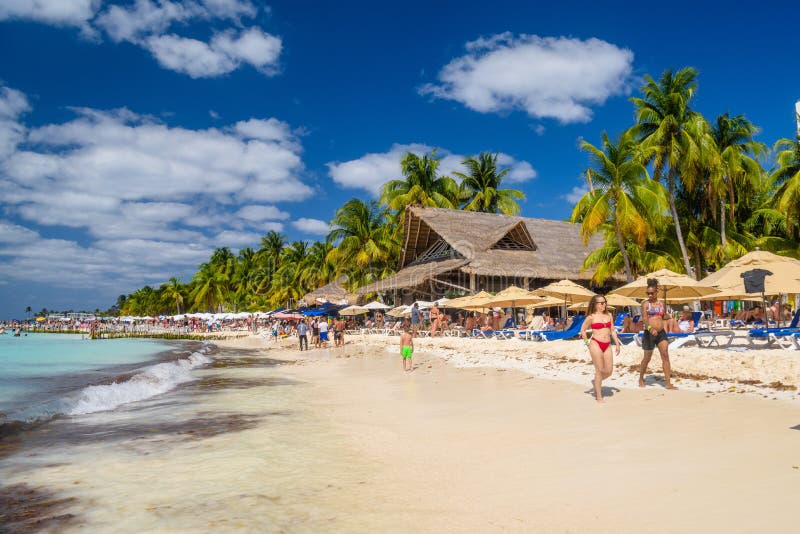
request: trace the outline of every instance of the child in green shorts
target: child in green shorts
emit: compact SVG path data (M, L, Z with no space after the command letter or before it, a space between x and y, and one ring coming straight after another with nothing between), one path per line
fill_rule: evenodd
M400 337L401 353L403 368L404 371L413 371L412 354L413 356L413 338L409 331L410 330L406 327Z

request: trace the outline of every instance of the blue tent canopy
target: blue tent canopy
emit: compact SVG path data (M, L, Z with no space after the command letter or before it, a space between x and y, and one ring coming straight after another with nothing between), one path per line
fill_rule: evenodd
M317 316L328 315L333 313L341 307L329 302L327 302L319 306L313 308L303 307L299 309L300 313L306 316Z

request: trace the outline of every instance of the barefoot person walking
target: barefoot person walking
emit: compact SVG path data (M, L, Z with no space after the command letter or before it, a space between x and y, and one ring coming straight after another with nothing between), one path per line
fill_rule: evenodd
M413 371L413 365L412 361L413 351L413 338L408 328L404 328L404 330L400 337L401 355L404 371Z
M614 341L616 354L619 355L621 346L616 331L612 326L613 317L607 310L607 301L605 297L600 295L594 295L591 300L588 307L589 313L581 328L581 336L588 347L595 369L595 375L593 383L597 403L605 403L602 394L602 381L611 376L613 369L613 357L610 345L612 336ZM586 333L590 328L592 332L591 338L587 338Z
M664 316L666 312L666 305L658 299L658 281L651 277L647 282L646 294L648 299L642 302L642 316L645 322L642 340L642 345L644 353L640 368L639 387L645 387L644 377L654 349L658 348L662 361L665 378L665 388L672 390L677 389L671 382L671 368L668 351L668 339L665 329Z

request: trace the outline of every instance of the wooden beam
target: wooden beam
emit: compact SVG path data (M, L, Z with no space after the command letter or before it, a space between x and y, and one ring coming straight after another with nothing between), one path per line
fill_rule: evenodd
M432 278L432 280L442 284L462 290L470 292L472 291L468 288L436 278Z

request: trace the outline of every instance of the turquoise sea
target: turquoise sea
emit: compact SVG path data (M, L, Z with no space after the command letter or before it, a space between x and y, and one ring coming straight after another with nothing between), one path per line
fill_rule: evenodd
M134 339L91 340L81 335L55 334L31 334L15 337L8 333L0 336L0 421L31 421L61 414L76 415L113 409L121 405L157 395L193 378L189 373L192 368L210 361L198 352L187 356L185 351L174 352L175 346L152 340Z

